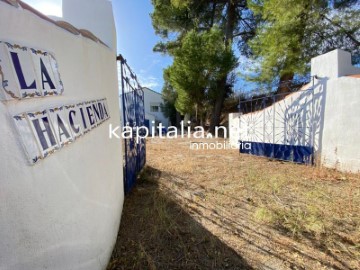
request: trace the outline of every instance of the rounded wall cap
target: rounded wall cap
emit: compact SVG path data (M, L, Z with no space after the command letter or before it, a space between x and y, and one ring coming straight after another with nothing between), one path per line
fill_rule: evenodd
M20 0L4 0L4 1L13 6L18 7L19 7L19 4Z
M88 30L83 29L79 29L79 31L81 34L83 36L92 40L96 42L100 41L99 40L93 33Z
M60 27L68 31L73 34L78 35L80 35L80 31L75 27L71 24L65 21L56 21L55 24Z

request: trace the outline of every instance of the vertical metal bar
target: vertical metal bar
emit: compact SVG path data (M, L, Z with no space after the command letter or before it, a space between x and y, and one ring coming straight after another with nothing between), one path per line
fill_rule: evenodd
M121 55L119 56L120 60L121 79L122 95L122 100L123 120L123 128L126 124L126 115L125 98L125 94L124 75L123 67L124 65L124 59ZM125 164L124 183L125 191L127 191L128 186L128 180L129 180L127 176L128 176L128 152L127 139L124 138L124 144L125 152L124 150L125 156Z
M265 120L266 122L265 115L265 101L266 97L263 97L262 102L263 118L263 142L264 144L266 140L265 131Z
M138 111L137 102L137 95L136 88L135 91L133 91L134 110L134 121L133 126L134 128L137 127L137 109ZM138 155L138 144L136 139L135 138L135 134L133 134L134 142L134 150L136 165L135 170L135 174L137 174L139 168ZM135 175L134 177L136 177ZM134 129L133 130L134 132Z
M253 111L253 96L251 96L251 103L250 101L251 109L250 107L251 110L251 114Z
M239 149L239 153L240 155L241 145L240 146L241 138L241 126L242 114L241 99L241 93L240 91L239 100L239 126L238 124L239 128L238 132L239 136L238 134L239 138L238 136Z
M275 156L274 147L275 149L275 132L276 134L275 125L276 124L275 117L275 111L276 101L274 93L273 96L273 139L272 154L273 159Z
M285 144L286 145L288 137L287 135L287 131L289 126L289 118L286 112L288 112L286 108L286 102L283 100L287 97L283 94L281 94L280 99L280 100L283 104L283 120L284 124L283 133L283 140L284 138L283 144ZM290 141L289 144L291 143Z
M312 80L312 111L311 124L312 130L311 134L312 138L311 137L312 145L312 149L313 151L311 156L311 160L310 161L313 165L315 156L314 157L315 151L315 131L316 133L315 126L315 98L314 79L315 79L313 75Z
M141 111L141 123L138 123L142 126L144 126L145 113L144 110L145 109L144 104L144 91L143 91L140 86L139 91L141 94L141 106L142 104ZM145 139L141 139L141 145L144 146L140 149L141 151L141 169L142 169L146 161L146 141Z

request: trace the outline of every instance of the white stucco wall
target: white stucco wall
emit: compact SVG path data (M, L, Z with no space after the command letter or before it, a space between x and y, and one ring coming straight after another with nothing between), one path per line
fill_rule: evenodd
M316 75L323 78L334 79L343 76L355 74L360 74L360 68L354 67L351 63L351 53L341 50L334 50L330 52L316 57L311 60L311 74L312 76Z
M238 128L240 128L240 118L241 114L239 113L231 113L228 115L229 131L229 141L231 145L236 146L241 136L240 131L239 133Z
M29 11L14 7L0 1L0 40L12 41L25 46L32 46L53 52L57 60L65 91L62 96L37 98L18 101L9 101L0 103L0 152L0 270L11 270L47 269L56 270L94 270L105 269L115 243L121 215L123 199L123 167L121 141L108 139L108 124L120 125L116 62L116 52L105 46L83 37L74 35L40 18ZM99 98L107 98L111 119L79 139L43 160L33 166L29 166L12 115L32 110Z
M349 171L356 172L360 171L360 141L359 137L360 131L360 78L346 77L340 77L340 78L329 80L327 84L327 88L325 113L322 145L321 160L323 165L329 167L338 169L344 171Z
M63 19L68 22L72 24L76 27L81 29L85 29L90 31L111 48L116 51L116 33L114 19L112 9L112 4L110 0L62 0L63 12Z
M310 91L300 91L289 96L266 109L243 115L235 113L229 115L229 129L241 128L237 131L230 133L230 142L234 145L240 140L246 141L271 143L291 145L314 146L316 159L324 166L345 171L360 172L360 145L359 141L360 123L360 76L346 76L354 74L360 74L360 69L351 65L351 54L341 50L335 50L311 60L311 74L316 77L310 86L314 88L314 94Z
M325 103L322 132L320 154L320 160L322 165L344 171L349 171L356 172L360 171L360 145L359 141L360 123L360 118L358 117L360 113L360 78L347 75L360 74L360 69L351 65L351 53L341 50L335 50L325 54L314 58L311 62L311 73L318 77L315 81L321 83L325 90Z

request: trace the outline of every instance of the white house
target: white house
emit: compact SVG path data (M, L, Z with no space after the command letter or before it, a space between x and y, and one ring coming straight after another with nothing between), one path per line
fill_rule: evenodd
M164 103L164 101L161 93L159 93L146 87L143 88L144 94L145 118L146 125L150 128L150 133L153 126L157 127L160 123L165 127L169 127L169 119L164 115L163 111L162 106Z

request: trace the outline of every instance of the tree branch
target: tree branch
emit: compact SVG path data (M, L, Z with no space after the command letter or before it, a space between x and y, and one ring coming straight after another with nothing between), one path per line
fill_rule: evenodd
M331 24L339 28L345 33L347 37L351 40L358 46L360 46L360 41L357 40L351 33L338 23L337 23L333 21L329 18L324 15L321 16Z
M236 33L232 36L233 38L236 37L249 34L255 34L255 31L251 30L253 31L243 31Z

